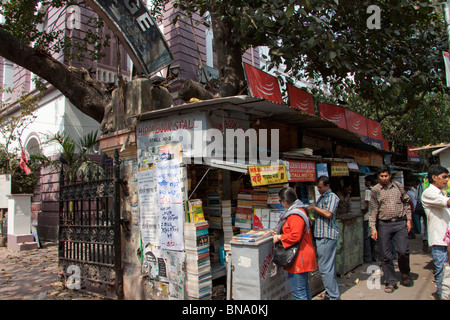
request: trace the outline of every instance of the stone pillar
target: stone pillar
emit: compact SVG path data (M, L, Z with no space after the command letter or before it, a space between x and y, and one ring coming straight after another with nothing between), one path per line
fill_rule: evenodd
M8 201L8 212L7 235L7 246L9 250L20 251L36 249L38 246L34 238L33 234L31 234L31 194L15 194L11 195L7 195Z

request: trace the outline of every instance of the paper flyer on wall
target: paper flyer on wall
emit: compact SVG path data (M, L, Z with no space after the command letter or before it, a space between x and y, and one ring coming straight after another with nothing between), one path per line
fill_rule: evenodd
M157 163L156 168L156 175L158 198L158 206L161 231L160 243L162 249L175 250L179 251L184 250L183 232L184 216L184 210L180 162L176 159L163 161Z

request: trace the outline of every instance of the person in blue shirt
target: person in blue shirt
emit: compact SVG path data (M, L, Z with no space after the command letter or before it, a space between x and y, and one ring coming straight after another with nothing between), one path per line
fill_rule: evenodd
M339 233L339 229L336 220L336 213L339 203L339 197L331 191L329 177L322 176L317 179L316 185L320 195L316 205L309 205L306 210L313 210L315 219L314 228L314 235L316 246L318 268L326 291L325 299L334 300L340 300L340 295L337 281L336 268L336 256L337 244Z

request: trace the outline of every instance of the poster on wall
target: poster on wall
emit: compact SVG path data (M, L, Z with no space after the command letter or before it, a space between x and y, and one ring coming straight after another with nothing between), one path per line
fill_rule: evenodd
M161 233L160 240L161 248L171 250L184 250L183 233L184 215L183 196L180 163L177 159L158 162L156 165L156 178L158 194L158 204L160 227Z
M140 223L141 237L144 247L148 245L148 244L159 245L160 237L159 215L157 198L156 173L156 168L137 171L138 185L138 193L140 212Z
M328 177L328 168L327 163L317 163L316 166L316 174L318 179L320 176L324 176Z

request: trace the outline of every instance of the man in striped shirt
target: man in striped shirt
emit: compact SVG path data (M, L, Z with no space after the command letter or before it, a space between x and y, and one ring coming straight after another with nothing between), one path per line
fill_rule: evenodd
M318 268L326 291L325 299L336 300L340 299L340 295L337 281L336 270L336 253L339 230L336 220L336 213L339 202L338 196L331 191L329 178L325 176L320 176L316 183L318 190L321 195L316 204L308 206L307 210L314 210L314 216L315 220L314 229L314 235L316 244Z
M411 220L411 208L409 202L409 197L400 183L391 180L392 176L389 166L383 165L378 170L378 177L380 183L372 188L371 197L369 204L369 224L372 231L372 237L375 241L379 241L381 261L385 279L385 292L392 293L397 287L397 281L393 261L393 250L397 250L399 268L402 275L402 284L406 286L412 286L412 280L409 275L410 271L410 266L409 255L410 257L408 234L412 227Z

